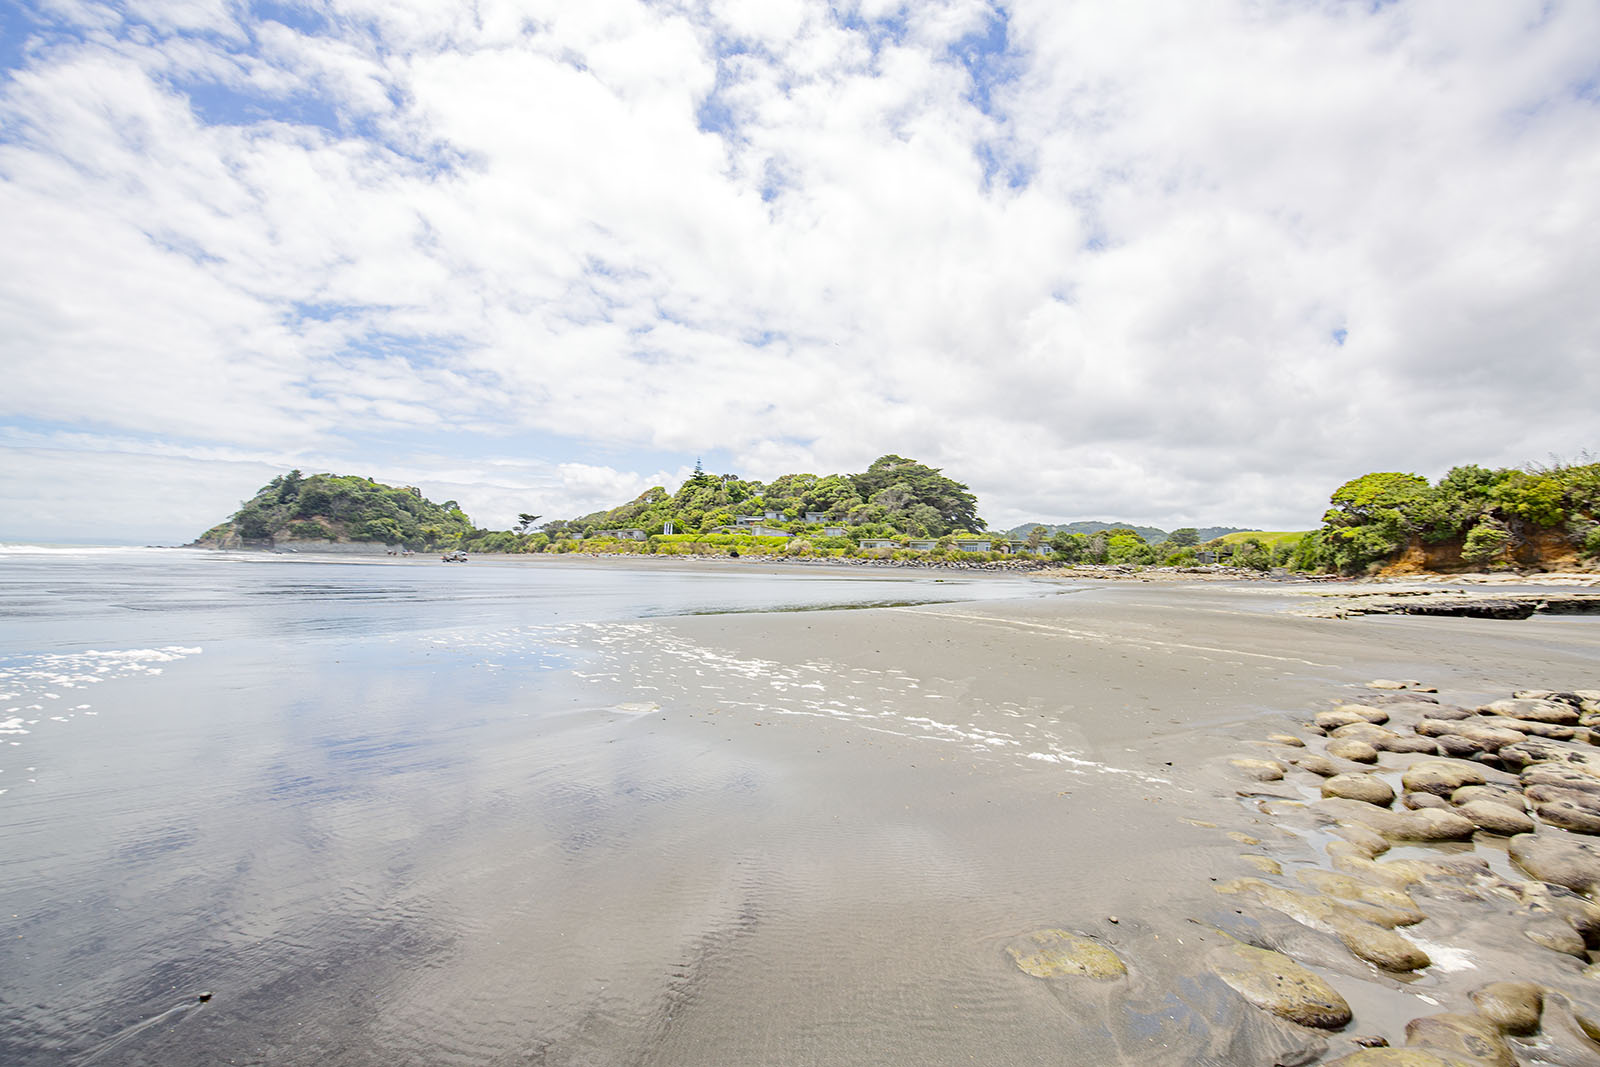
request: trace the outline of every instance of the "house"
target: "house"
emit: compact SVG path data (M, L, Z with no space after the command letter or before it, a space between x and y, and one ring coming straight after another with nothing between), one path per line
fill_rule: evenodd
M877 538L863 539L859 542L859 547L863 549L871 549L886 548L893 549L899 547L897 542L893 539Z
M759 515L741 515L735 517L735 525L741 527L761 524L763 521L763 517Z
M594 537L622 539L623 540L643 541L647 539L647 535L644 530L635 528L617 529L595 531Z
M758 524L744 528L746 532L754 536L791 538L795 535L783 529Z
M846 527L840 526L823 526L821 532L822 536L827 537L843 537L847 536L847 532Z
M782 521L784 517L781 512L774 510L768 510L764 512L765 521L772 523L776 523Z
M1037 546L1030 546L1026 540L1009 540L1005 550L1010 554L1048 554L1051 550L1048 544L1042 543Z
M987 538L970 538L953 540L953 548L958 551L965 552L987 552L991 550L992 540Z
M826 514L822 512L809 511L804 513L804 522L813 525L823 523L826 519Z
M909 549L917 551L933 551L937 545L937 540L933 539L926 539L924 540L910 540L907 545Z

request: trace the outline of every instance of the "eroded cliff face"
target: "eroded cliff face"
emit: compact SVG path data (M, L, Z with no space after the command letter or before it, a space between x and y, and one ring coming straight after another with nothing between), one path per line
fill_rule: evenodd
M1500 559L1489 563L1467 561L1462 556L1464 538L1458 537L1435 543L1426 543L1419 537L1413 537L1405 549L1380 567L1377 573L1384 577L1430 574L1478 573L1501 570L1537 572L1600 572L1600 560L1582 557L1581 548L1562 528L1535 528L1519 532Z

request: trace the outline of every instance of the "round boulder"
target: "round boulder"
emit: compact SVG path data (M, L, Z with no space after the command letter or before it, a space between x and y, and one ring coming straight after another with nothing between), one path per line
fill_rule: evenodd
M1378 751L1371 745L1363 741L1336 738L1328 742L1326 749L1329 756L1361 763L1376 763L1378 759Z
M1287 767L1273 760L1250 758L1236 758L1229 761L1232 766L1247 777L1259 781L1275 781L1283 778Z
M1445 1055L1465 1058L1494 1067L1516 1067L1516 1060L1510 1047L1492 1023L1472 1015L1444 1013L1411 1020L1405 1029L1408 1046L1420 1046Z
M1401 777L1405 792L1426 792L1448 798L1455 790L1468 785L1484 785L1487 779L1482 769L1470 763L1454 760L1420 760L1406 769Z
M1493 784L1463 786L1450 794L1450 801L1458 806L1475 800L1485 800L1501 804L1520 810L1525 810L1523 794L1518 790L1509 786ZM1600 780L1595 783L1600 786Z
M1021 971L1038 978L1081 977L1102 980L1118 978L1127 973L1126 966L1113 950L1089 938L1058 929L1043 929L1023 935L1007 946L1006 950Z
M1313 753L1293 757L1289 760L1294 765L1319 776L1326 777L1342 773L1339 764L1325 756Z
M1523 720L1563 725L1576 725L1579 721L1579 710L1566 702L1538 699L1512 699L1496 701L1478 708L1479 714L1494 715Z
M1338 774L1323 780L1321 792L1324 797L1338 797L1386 807L1394 801L1394 790L1380 778L1369 774Z
M1566 766L1559 763L1544 762L1529 765L1520 773L1521 786L1527 791L1542 786L1552 786L1563 790L1587 793L1600 800L1600 779L1579 768Z
M1392 930L1371 923L1336 914L1330 922L1334 932L1353 954L1385 970L1400 973L1417 970L1431 965L1431 959L1422 949Z
M1348 1003L1324 980L1286 955L1269 950L1257 948L1231 940L1212 950L1208 958L1211 968L1218 977L1252 1004L1299 1025L1336 1030L1348 1024L1352 1016Z
M1538 1028L1543 1005L1543 994L1540 985L1527 981L1502 981L1490 983L1468 994L1478 1013L1504 1033L1522 1035L1531 1034Z
M1516 835L1510 839L1508 850L1511 859L1536 879L1589 895L1600 889L1600 844L1587 838L1553 829L1546 829L1537 833Z
M1313 720L1316 726L1325 731L1331 731L1341 727L1369 721L1365 717L1344 708L1336 708L1316 713Z
M1371 744L1376 748L1383 748L1380 742L1384 739L1397 737L1393 732L1381 726L1363 721L1339 727L1331 731L1329 736L1334 738L1359 740Z
M1371 743L1381 751L1400 753L1438 755L1438 744L1433 740L1422 736L1391 733L1387 736Z
M1466 720L1455 722L1433 719L1423 719L1417 723L1415 729L1418 734L1435 738L1442 743L1448 737L1455 748L1470 745L1471 750L1477 752L1496 752L1504 747L1525 741L1526 735L1518 731L1496 727L1480 721Z
M1521 810L1491 800L1471 800L1454 808L1456 813L1472 822L1480 830L1504 836L1510 836L1534 832L1535 826L1533 820Z
M1541 763L1555 763L1600 778L1600 753L1596 753L1592 747L1529 736L1515 744L1506 746L1500 750L1499 756L1510 766L1519 768Z
M1389 721L1390 713L1382 708L1367 704L1353 703L1340 705L1333 710L1354 714L1373 724L1382 724Z
M1541 801L1533 797L1531 790L1529 799L1534 800L1534 811L1545 824L1578 833L1589 835L1600 835L1600 813L1585 794L1575 792Z
M1416 792L1404 793L1402 800L1403 806L1409 809L1418 810L1425 808L1436 808L1442 810L1447 810L1451 807L1450 803L1443 798L1432 793Z

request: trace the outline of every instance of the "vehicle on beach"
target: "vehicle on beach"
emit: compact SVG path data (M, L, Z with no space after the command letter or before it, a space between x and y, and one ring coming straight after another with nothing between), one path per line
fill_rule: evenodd
M464 563L468 561L468 556L466 552L458 550L446 553L441 557L443 563Z

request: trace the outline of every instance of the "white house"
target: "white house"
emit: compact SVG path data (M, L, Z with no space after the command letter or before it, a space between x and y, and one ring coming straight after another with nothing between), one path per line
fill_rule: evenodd
M909 549L919 551L933 551L937 544L937 540L933 539L923 539L921 540L910 540L907 546Z
M986 537L979 539L959 539L953 541L953 546L957 551L966 552L987 552L991 550L992 541Z
M826 518L826 514L822 512L809 511L804 513L804 522L808 524L820 524L824 522Z
M822 536L827 537L843 537L847 536L847 531L845 527L841 526L823 526L821 532Z
M892 539L875 538L873 539L862 539L859 543L859 547L865 549L889 548L891 549L899 547L897 542Z
M758 524L746 528L746 532L756 536L791 538L795 536L788 531L778 528Z
M648 538L644 530L635 528L629 529L614 529L597 531L594 536L614 538L624 540L644 541Z

